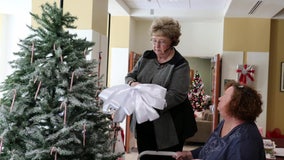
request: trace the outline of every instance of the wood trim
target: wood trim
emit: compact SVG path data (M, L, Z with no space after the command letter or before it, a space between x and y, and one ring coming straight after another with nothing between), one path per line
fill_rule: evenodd
M126 153L129 153L130 151L130 135L131 137L130 132L130 116L126 116L126 124L125 139L125 149ZM130 52L129 56L129 60L128 71L129 72L133 69L134 65L134 54L135 54L134 52Z
M126 128L125 135L125 152L128 153L130 152L130 139L132 135L131 133L130 126L131 116L126 116L126 126L125 130ZM131 53L130 51L129 57L129 61L128 72L130 72L134 67L136 63L141 55L138 54L132 51Z
M190 86L192 82L194 77L194 70L192 69L191 68L189 72L191 73L189 73L190 77Z
M130 139L131 135L130 130L130 119L131 121L130 116L126 116L126 132L125 139L126 137L125 142L125 149L126 153L130 153Z
M219 114L217 108L219 100L218 100L220 96L220 82L221 72L220 74L221 68L221 61L220 54L218 54L214 56L214 63L213 80L213 89L212 100L214 107L213 119L213 123L212 130L214 130L217 126L219 122Z

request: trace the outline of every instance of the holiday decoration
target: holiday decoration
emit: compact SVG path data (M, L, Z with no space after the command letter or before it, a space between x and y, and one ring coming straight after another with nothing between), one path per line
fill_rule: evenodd
M242 65L238 65L238 67L236 71L238 74L238 82L244 84L248 84L252 82L253 81L254 81L255 66L253 65L249 65L246 64Z
M199 73L196 70L196 74L195 72L192 82L192 86L188 95L188 97L194 110L199 112L203 110L205 105L205 98L206 98L204 94L204 85L201 78Z
M126 84L122 84L124 85L119 85L115 86L105 89L100 93L99 97L104 101L103 106L103 112L110 114L114 114L114 122L121 122L124 120L126 115L135 114L136 120L139 124L149 120L150 122L156 119L160 116L155 109L163 110L166 105L166 99L165 101L166 92L165 88L155 84L141 84L134 86L136 87L131 87Z
M76 28L71 24L77 19L68 13L63 13L62 9L57 7L55 2L53 6L47 3L41 6L42 12L41 16L32 14L32 16L39 25L37 28L29 27L32 31L31 35L19 42L20 51L14 53L18 58L10 63L15 71L7 77L1 88L3 95L1 100L0 115L0 159L3 160L71 160L116 160L121 154L113 153L112 148L116 138L112 136L114 131L111 127L113 123L110 115L102 113L102 106L97 95L102 86L98 86L98 81L102 78L98 76L97 67L97 60L87 60L84 54L89 54L92 50L94 43L78 38L76 34L70 34L66 28Z

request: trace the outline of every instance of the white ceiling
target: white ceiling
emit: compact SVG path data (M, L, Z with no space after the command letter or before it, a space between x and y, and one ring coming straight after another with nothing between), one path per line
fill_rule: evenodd
M222 20L226 17L241 17L264 18L271 18L284 19L284 0L109 0L109 11L112 15L116 16L127 15L138 18L148 19L152 19L156 17L163 16L170 16L182 20L182 19L199 20ZM0 13L16 14L29 13L31 9L31 0L0 0ZM248 14L249 12L257 2L261 2L258 8L256 8L255 12L251 14Z
M221 20L225 17L231 17L264 18L271 18L284 19L284 0L109 0L109 11L112 15L116 16L127 15L140 19L152 19L156 17L163 16L170 16L181 20L185 19L196 20ZM254 12L250 14L249 13L255 6L256 8ZM256 7L257 3L260 6Z

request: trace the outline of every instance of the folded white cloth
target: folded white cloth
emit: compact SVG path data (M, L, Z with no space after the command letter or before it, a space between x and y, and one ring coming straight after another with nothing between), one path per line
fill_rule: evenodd
M114 114L113 122L122 122L127 114L128 115L135 114L136 119L139 124L149 120L150 121L157 119L159 115L154 108L161 110L163 110L166 105L165 97L166 93L166 89L165 88L155 84L141 84L134 86L136 87L131 87L126 84L122 84L105 89L99 94L99 98L103 101L103 113Z

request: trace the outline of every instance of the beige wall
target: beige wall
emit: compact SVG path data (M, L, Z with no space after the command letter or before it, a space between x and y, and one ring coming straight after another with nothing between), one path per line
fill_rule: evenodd
M65 0L64 3L63 8L64 12L70 12L72 16L78 17L77 18L77 19L74 23L74 24L77 28L82 30L91 29L104 35L107 35L108 17L108 1L106 0L86 0L82 1L74 0ZM33 0L32 5L32 13L40 14L41 10L40 6L45 3L47 2L51 4L53 4L55 1L59 7L60 1L61 0ZM33 26L36 26L36 23L34 21L32 22Z
M93 12L92 17L93 15L92 25L92 29L104 35L107 35L108 29L108 0L91 0L89 1L93 1ZM79 3L81 2L80 0ZM79 0L75 0L77 1Z
M114 16L112 17L111 18L111 23L110 21L111 26L110 35L110 48L129 48L130 29L130 17L126 16Z
M64 11L67 11L71 13L78 18L77 21L75 21L74 25L77 26L77 29L91 29L96 31L104 35L107 35L108 15L108 1L106 0L85 0L81 1L75 0L65 0L64 3L64 8L63 6Z
M284 133L284 118L283 114L284 112L284 92L280 92L280 66L281 62L284 62L284 20L271 20L271 32L270 51L269 72L269 84L268 97L269 95L268 104L267 126L267 129L271 130L275 128L280 128L282 132L283 135Z
M152 20L140 20L136 22L135 29L136 27L135 37L133 37L134 47L136 53L143 54L145 50L152 49L152 44L150 42L150 38L151 38L149 30L150 26L151 26Z
M55 1L59 6L60 0L32 0L32 11L30 11L34 14L38 14L39 16L42 12L40 11L42 10L41 7L42 4L47 3L53 4ZM32 26L34 27L38 27L38 26L37 22L33 19L32 20Z
M69 12L74 16L78 18L75 22L74 25L77 26L77 29L90 29L92 28L93 14L93 0L86 0L82 1L74 0L65 0L63 8L64 12Z
M225 18L224 23L224 33L223 46L223 50L228 51L244 51L265 52L269 52L270 30L270 19L262 19L242 18Z

